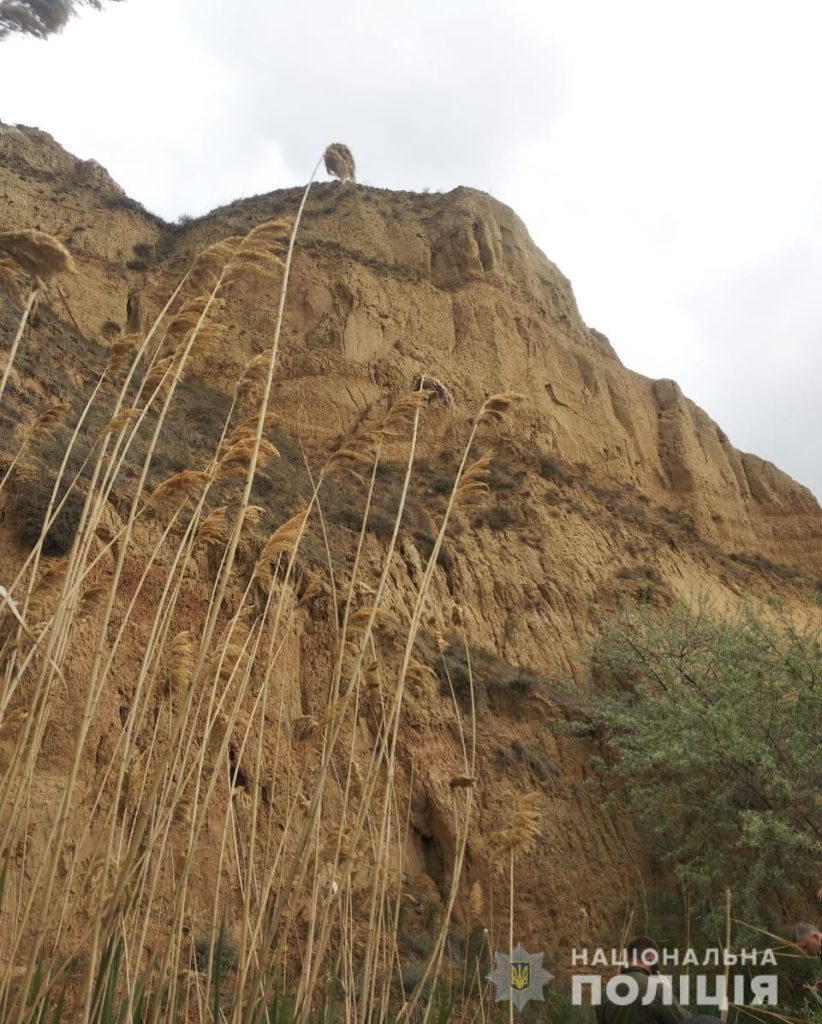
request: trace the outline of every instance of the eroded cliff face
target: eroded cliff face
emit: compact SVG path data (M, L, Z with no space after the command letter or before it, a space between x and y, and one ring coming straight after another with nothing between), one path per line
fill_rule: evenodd
M652 381L623 367L606 338L581 322L569 281L533 244L524 225L511 210L484 194L462 188L445 195L417 195L328 183L314 188L298 250L287 315L287 342L278 379L280 409L296 422L321 409L328 431L344 432L365 415L376 413L421 372L436 377L450 389L459 407L472 408L489 393L509 388L527 395L523 427L534 442L574 463L584 462L601 481L627 483L692 515L701 533L729 551L752 551L798 568L819 569L822 534L818 504L809 492L768 462L733 448L719 426L684 395L673 380ZM0 136L4 223L9 227L39 226L65 240L81 266L81 275L64 286L70 309L84 335L103 341L107 333L148 319L164 300L175 273L198 248L273 216L294 212L299 194L296 190L240 201L175 230L140 211L96 163L73 158L43 133L3 126ZM266 343L270 296L259 295L257 318L250 316L215 365L204 367L204 379L218 386L232 387L237 370Z
M453 403L432 405L423 420L420 448L425 464L416 478L420 527L404 538L389 575L389 605L402 619L423 571L428 520L477 409L488 395L509 389L524 395L509 428L481 440L497 459L490 509L462 513L427 606L424 636L464 637L473 650L494 653L479 677L477 821L470 840L463 888L480 881L492 906L504 907L504 895L494 891L490 835L506 823L519 794L534 789L542 794L542 838L520 871L521 940L554 950L613 939L625 900L639 885L638 868L650 871L627 822L602 806L603 782L590 766L600 740L574 739L557 727L580 714L566 684L584 686L586 652L596 633L596 615L614 610L619 600L663 601L707 592L722 603L777 594L792 605L811 607L809 580L822 571L822 512L810 492L769 463L734 449L719 427L670 380L652 381L624 368L605 337L582 323L568 279L535 247L515 213L486 195L464 188L445 195L415 195L334 183L313 188L295 254L272 404L296 455L272 470L266 500L285 516L310 489L299 446L314 461L340 439L381 420L393 402L423 376L436 379ZM273 217L292 218L301 194L295 189L242 200L195 221L172 227L145 213L95 164L76 160L40 131L0 128L1 228L39 228L60 237L75 257L80 273L49 289L13 376L13 420L5 420L1 470L15 450L10 430L67 388L85 393L95 383L94 369L118 335L144 330L168 298L198 249ZM422 899L441 900L453 855L453 794L448 782L462 767L451 698L432 671L412 692L400 745L399 794L412 808L407 870ZM205 389L180 422L186 458L196 467L209 407L229 406L245 365L270 344L278 284L262 277L236 283L227 298L227 335L192 363L191 386ZM328 610L306 608L294 594L294 624L264 735L292 781L301 776L311 755L289 740L288 722L323 706L330 668ZM128 559L124 592L136 595L135 625L121 645L95 713L84 770L91 795L96 773L116 746L134 689L131 668L140 655L168 566L161 559L140 587L141 560L136 554ZM43 749L31 842L45 841L80 713L69 690ZM193 876L206 914L229 786L223 783ZM13 513L14 494L0 495L0 582L13 577L26 553ZM183 584L182 625L193 624L213 585L213 568L205 557L192 560ZM351 748L366 758L376 728L373 716L361 714ZM67 666L68 681L80 689L91 653L79 642ZM376 576L386 541L377 531L366 534L365 563ZM267 796L271 823L285 812L288 786ZM111 519L122 523L126 491L112 497ZM153 544L149 526L139 526L137 551ZM534 677L517 688L517 667L527 667ZM5 306L2 321L6 334L14 312Z

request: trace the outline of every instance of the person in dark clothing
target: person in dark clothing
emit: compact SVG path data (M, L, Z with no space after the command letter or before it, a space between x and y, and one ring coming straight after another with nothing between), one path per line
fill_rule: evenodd
M638 990L636 998L627 1004L622 1005L611 1002L606 995L602 1002L596 1009L597 1024L683 1024L686 1015L675 1000L666 1001L663 995L664 987L669 983L658 976L659 948L653 940L645 936L637 936L629 942L626 948L628 963L620 974L634 979ZM642 1002L653 985L653 999L647 1003Z
M797 947L803 952L805 956L822 960L822 932L813 925L806 922L797 922L791 930L791 938ZM822 1007L822 981L818 981L815 985L803 985L805 991L817 1008Z

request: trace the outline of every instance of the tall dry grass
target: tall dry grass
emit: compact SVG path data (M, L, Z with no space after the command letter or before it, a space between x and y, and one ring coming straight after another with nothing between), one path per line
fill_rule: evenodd
M53 486L39 539L0 594L0 982L0 1019L17 1024L48 1020L257 1022L322 1017L353 1022L429 1019L464 868L476 783L476 720L451 699L463 762L449 789L455 850L439 924L417 980L408 992L397 982L411 806L399 780L400 742L410 686L428 670L414 657L446 532L457 508L484 498L489 458L474 453L478 438L507 414L519 395L492 395L475 416L423 575L401 610L390 587L431 389L424 384L396 400L381 423L347 440L314 472L307 461L308 499L291 517L260 538L260 508L252 503L256 478L279 453L269 435L277 419L271 400L291 265L310 180L292 223L270 222L200 252L144 335L119 339L72 428ZM246 367L211 458L152 484L152 469L166 424L197 350L221 341L236 293L232 284L262 274L279 282L269 348ZM324 600L321 631L329 673L321 703L297 715L286 704L286 681L307 603ZM23 241L2 236L5 278L24 306L0 385L1 396L32 307L46 283L46 261L27 263ZM349 563L338 558L326 514L326 483L339 475L358 481L364 495L361 527ZM399 450L405 459L399 502L377 573L370 567L366 525L378 494L380 461ZM30 831L56 722L66 714L74 723L42 835ZM80 495L83 505L69 551L59 560L44 557L44 539L71 495ZM68 408L48 408L25 430L0 490L14 486L32 438L53 430ZM113 699L121 704L121 728L108 746L93 746L95 716ZM207 595L192 608L188 574L204 557L215 568ZM298 588L302 552L310 536L325 554L325 565ZM102 413L105 425L83 457L83 473L68 471L86 425ZM355 174L350 151L336 143L323 156L343 179ZM72 269L58 244L38 236L25 241L52 255L54 272ZM520 834L506 840L511 858L534 824L525 811ZM367 742L357 724L366 713L375 725ZM479 917L482 895L475 890L470 905Z

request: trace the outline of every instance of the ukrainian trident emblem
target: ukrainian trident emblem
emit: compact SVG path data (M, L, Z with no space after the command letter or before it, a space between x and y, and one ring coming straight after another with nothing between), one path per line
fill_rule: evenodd
M519 944L511 953L497 952L495 969L487 978L496 986L496 1001L511 1000L519 1011L521 1010L530 999L543 1000L543 986L552 980L553 975L544 969L542 963L544 953L530 954Z
M511 973L511 987L518 991L522 991L530 987L530 969L531 965L530 961L513 961L510 963Z

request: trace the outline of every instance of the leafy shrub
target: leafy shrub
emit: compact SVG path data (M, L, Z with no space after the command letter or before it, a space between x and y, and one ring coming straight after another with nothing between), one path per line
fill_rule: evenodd
M599 684L595 718L606 730L615 759L613 770L625 783L625 797L651 844L705 907L730 884L738 915L750 921L763 920L778 898L788 898L802 887L818 884L817 866L822 847L822 808L818 802L822 779L818 751L822 712L817 683L822 673L822 648L819 629L800 629L787 619L759 618L751 610L722 614L704 603L693 610L678 604L668 611L624 611L622 620L607 627L595 659L594 676Z
M194 946L194 961L197 972L205 973L208 968L210 952L213 944L212 963L212 975L222 979L230 971L237 967L238 944L221 928L217 935L212 937L210 933L202 933L196 938Z

